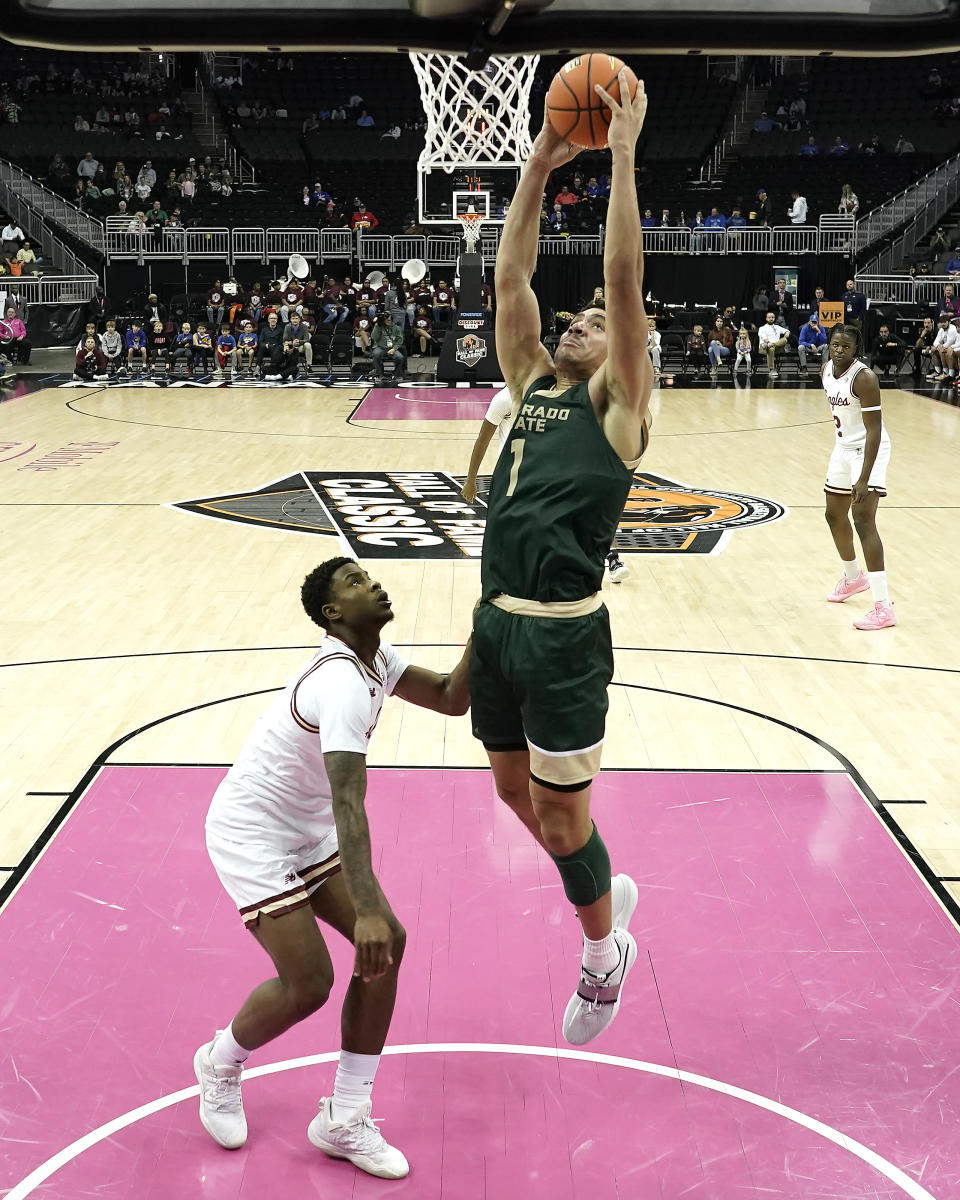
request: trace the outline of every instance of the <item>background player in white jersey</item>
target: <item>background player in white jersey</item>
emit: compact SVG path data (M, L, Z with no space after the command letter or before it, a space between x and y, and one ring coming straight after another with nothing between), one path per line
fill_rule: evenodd
M451 716L467 712L469 644L459 664L447 676L407 664L379 635L394 615L386 592L352 559L335 557L316 568L304 581L301 594L306 613L327 632L318 652L297 674L261 718L215 794L207 818L207 848L214 866L248 929L271 958L277 973L253 990L229 1024L195 1054L194 1067L200 1087L200 1117L205 1129L223 1148L242 1147L248 1133L239 1090L242 1065L250 1053L318 1010L327 1001L333 981L332 961L315 919L320 918L355 945L355 965L342 1007L340 1057L332 1098L324 1098L306 1133L313 1145L374 1175L399 1179L410 1171L403 1153L388 1144L370 1118L373 1082L392 1015L405 935L373 872L365 802L367 745L378 721L384 697L390 694Z
M835 445L829 461L825 485L827 520L845 572L827 599L838 603L869 589L872 593L875 606L853 625L860 630L878 630L898 623L888 592L883 547L876 525L876 513L880 497L886 495L886 472L892 446L882 420L879 382L874 372L856 357L861 350L861 333L855 326L834 325L829 344L830 357L822 371L822 382L829 401L836 431ZM850 519L850 512L862 549L867 570L864 574L858 565Z
M472 450L467 476L461 489L461 493L466 501L472 504L477 494L477 477L488 447L496 432L498 440L498 457L509 437L513 408L510 388L504 387L495 394L482 421ZM612 547L606 556L606 566L611 582L620 583L629 573L629 569ZM602 289L597 287L596 292L602 293ZM656 334L658 347L660 335Z

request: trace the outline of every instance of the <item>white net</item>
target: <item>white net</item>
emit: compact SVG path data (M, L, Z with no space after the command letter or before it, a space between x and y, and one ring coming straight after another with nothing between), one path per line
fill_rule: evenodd
M466 252L471 253L476 252L477 245L480 240L484 218L483 213L461 213L457 218L462 226Z
M529 126L529 95L540 56L491 57L482 71L469 70L464 57L437 53L409 52L420 85L427 125L425 146L417 163L420 174L439 168L449 173L459 167L488 165L521 166L529 155L532 145Z

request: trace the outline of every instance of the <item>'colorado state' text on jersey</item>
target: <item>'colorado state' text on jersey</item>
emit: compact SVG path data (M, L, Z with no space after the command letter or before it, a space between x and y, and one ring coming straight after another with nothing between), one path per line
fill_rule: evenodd
M498 459L491 481L482 555L482 596L485 601L499 594L546 602L579 600L600 590L605 555L609 550L629 492L633 472L620 459L603 432L590 399L586 380L557 393L553 376L534 380L514 415L507 441Z
M856 377L865 366L861 361L857 360L839 377L835 377L833 362L828 360L822 374L822 382L831 407L831 412L836 428L836 440L839 445L854 449L864 447L866 440L866 428L863 422L861 400L854 394L853 384ZM883 423L881 429L881 443L889 441L889 436Z

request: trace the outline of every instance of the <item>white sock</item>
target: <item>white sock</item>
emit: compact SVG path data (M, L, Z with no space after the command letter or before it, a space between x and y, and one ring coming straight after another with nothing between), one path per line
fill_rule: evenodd
M612 929L610 935L596 942L584 937L583 958L583 964L585 968L594 974L603 975L613 970L620 961L620 949L615 940Z
M846 579L851 580L858 578L860 571L859 565L856 559L842 562Z
M224 1030L217 1035L210 1052L210 1058L215 1066L239 1066L249 1057L250 1051L241 1046L234 1037L231 1022Z
M331 1114L335 1119L344 1119L370 1099L375 1078L381 1055L368 1055L349 1052L341 1050L336 1076L332 1101Z
M868 577L874 602L876 604L889 602L889 595L885 570L877 572L868 572Z

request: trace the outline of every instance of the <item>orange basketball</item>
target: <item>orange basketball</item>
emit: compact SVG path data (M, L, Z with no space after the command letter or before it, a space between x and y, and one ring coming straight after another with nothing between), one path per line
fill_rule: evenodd
M606 54L592 53L569 60L555 75L548 90L546 103L547 115L556 132L566 141L585 148L601 148L607 145L611 112L605 101L594 89L597 83L616 100L620 100L619 72L625 65L619 58ZM633 71L627 67L627 79L631 100L636 94L638 82Z

